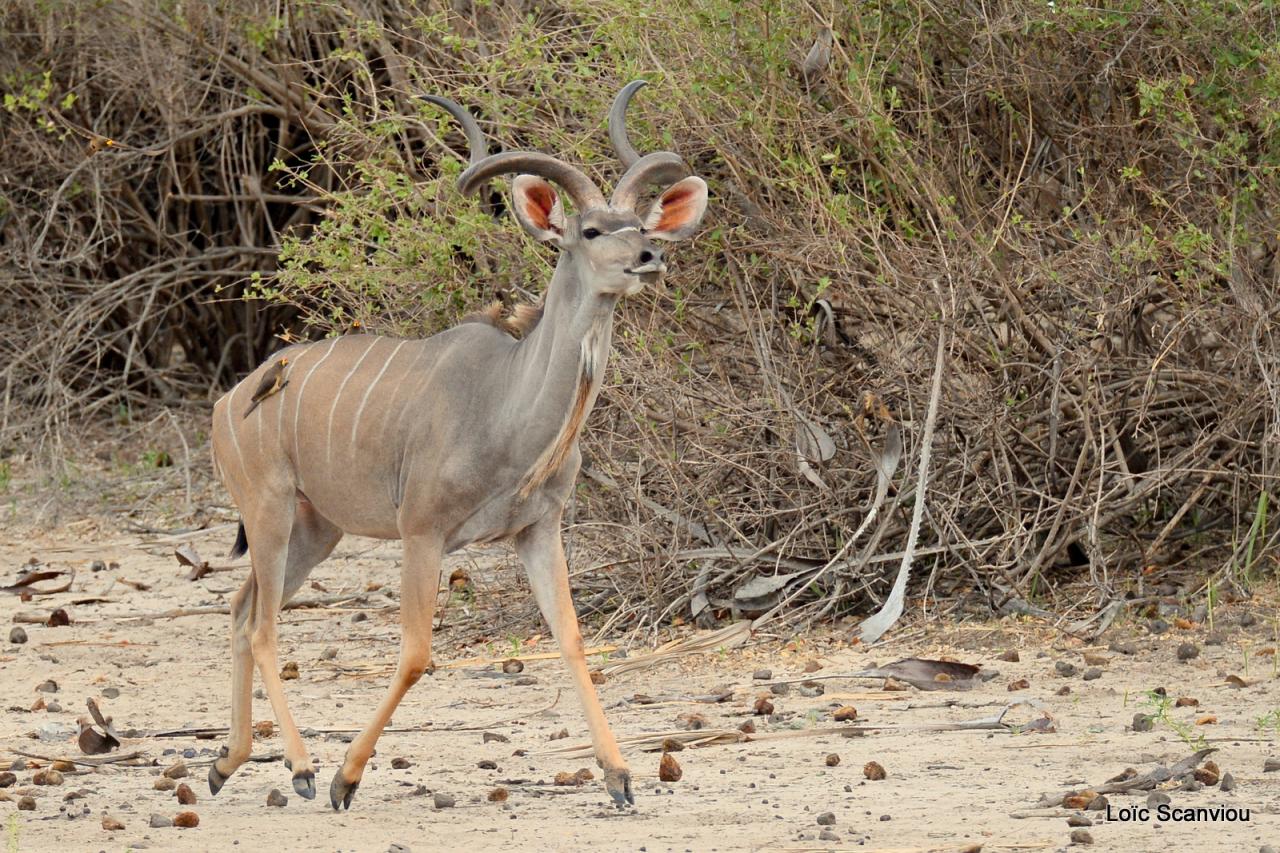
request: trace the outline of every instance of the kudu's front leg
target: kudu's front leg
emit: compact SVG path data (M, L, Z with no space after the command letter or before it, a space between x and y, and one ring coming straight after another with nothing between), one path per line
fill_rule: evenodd
M432 625L440 578L442 547L438 541L429 538L405 537L401 584L401 608L402 638L399 663L389 689L370 722L350 744L343 763L332 779L330 790L331 805L335 810L349 807L379 737L406 693L431 667L431 645Z
M560 529L560 513L556 512L523 531L515 540L517 551L526 568L535 599L557 643L575 684L588 724L598 765L604 770L605 786L619 809L634 802L630 772L609 726L587 667L584 646L571 594Z

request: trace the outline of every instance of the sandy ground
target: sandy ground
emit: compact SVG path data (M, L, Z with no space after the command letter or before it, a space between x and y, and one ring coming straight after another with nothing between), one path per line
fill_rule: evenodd
M310 733L322 800L300 800L279 760L247 764L212 798L205 783L208 762L223 739L126 737L120 753L142 752L144 766L111 765L67 774L61 786L33 786L34 759L1 794L8 850L442 850L446 849L763 850L1020 850L1255 850L1280 843L1280 772L1264 773L1265 759L1280 756L1280 691L1274 661L1276 602L1256 602L1215 614L1221 644L1210 644L1204 626L1153 635L1123 622L1092 648L1043 626L1011 620L950 626L903 623L880 647L861 649L836 630L801 639L774 637L612 678L599 689L619 737L676 730L679 714L700 713L712 730L757 722L757 740L683 750L681 782L658 782L659 753L627 748L639 800L634 812L615 813L598 781L576 788L550 785L555 774L595 764L545 751L586 741L587 731L559 659L527 661L524 685L487 663L457 664L467 659L553 652L550 641L504 635L488 613L454 604L434 644L438 670L409 694L380 746L349 812L333 813L324 792L345 748L343 733ZM0 543L0 577L11 584L29 558L78 572L71 591L26 602L4 595L6 614L67 608L75 622L65 628L26 624L27 644L0 643L0 758L5 765L24 752L51 757L80 755L66 734L41 741L28 734L54 723L72 729L89 696L119 695L100 700L121 731L226 726L229 700L228 617L214 614L142 619L124 617L224 603L245 569L188 580L172 558L172 545L73 530ZM311 598L387 585L360 604L290 611L282 616L281 660L297 662L301 677L284 684L301 727L350 730L364 725L383 691L398 647L397 617L383 593L395 594L399 544L347 539L298 597ZM1249 808L1249 822L1107 822L1099 813L1035 807L1041 794L1095 786L1131 766L1141 772L1185 758L1201 735L1236 790L1170 791L1173 806ZM773 694L774 718L751 716L752 704L769 689L752 674L767 667L775 679L800 677L810 660L822 665L818 677L850 672L910 655L949 656L999 673L972 692L884 691L877 680L829 678L823 695ZM1055 734L923 730L923 726L990 716L1012 699L1034 699L1054 716ZM497 550L452 561L470 572L481 603L527 605L508 561ZM186 750L198 828L151 828L148 818L184 810L154 782ZM1173 709L1147 733L1128 730L1136 712L1153 710L1144 692L1161 686L1200 705ZM831 710L849 703L865 724L890 727L851 739L840 735ZM1105 655L1099 679L1060 675L1058 661L1086 670L1084 652ZM1092 817L1092 848L1072 843L1069 815ZM223 530L195 541L207 557L224 554L234 531ZM279 756L280 739L275 734L256 741L256 756ZM1111 796L1112 810L1145 803L1146 792ZM716 705L685 700L731 688L732 698ZM884 781L867 781L863 764L874 759L888 771ZM1175 654L1182 641L1198 644L1200 656L1184 664ZM1137 645L1134 656L1107 650L1107 642L1129 638ZM272 787L289 795L285 808L266 805ZM437 791L457 799L451 810L433 807ZM254 720L271 719L268 702L256 698ZM669 699L652 705L626 702L637 694ZM22 795L35 797L34 811L15 809ZM123 830L103 829L104 814L123 822ZM506 803L488 801L495 787L507 788ZM997 659L1008 648L1020 652L1019 663ZM1261 617L1253 626L1237 624L1245 611ZM62 710L29 710L40 698ZM92 560L120 565L92 573ZM121 583L121 578L150 585L144 592ZM1030 686L1012 693L1007 686L1020 678ZM827 828L816 821L826 811L835 817ZM58 692L36 691L49 678ZM484 742L486 730L509 740ZM1229 674L1251 683L1233 688ZM107 602L71 604L98 595Z

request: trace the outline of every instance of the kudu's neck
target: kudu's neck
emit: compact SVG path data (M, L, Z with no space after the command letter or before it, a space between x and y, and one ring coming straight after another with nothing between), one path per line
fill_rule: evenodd
M566 254L562 254L547 290L543 314L539 322L518 345L510 379L510 423L519 427L521 439L539 446L542 454L535 466L534 486L560 466L567 454L595 400L607 363L611 342L613 315L619 296L601 296L582 280L576 265Z

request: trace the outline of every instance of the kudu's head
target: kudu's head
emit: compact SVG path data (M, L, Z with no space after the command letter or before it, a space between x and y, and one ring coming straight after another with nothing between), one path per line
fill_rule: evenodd
M638 79L622 89L609 112L609 135L626 171L607 202L595 184L579 169L544 153L515 151L487 155L484 135L469 111L447 99L428 95L425 99L445 109L462 124L470 145L470 164L457 181L462 193L472 193L498 174L518 173L513 183L511 207L523 228L534 238L557 246L576 269L578 280L599 294L631 295L660 280L666 269L660 241L684 240L695 233L707 206L707 186L701 178L691 175L688 166L673 152L655 152L641 157L631 144L625 130L625 112L632 95L646 83ZM642 221L635 209L642 193L648 186L665 187ZM577 214L567 217L554 183L571 198Z

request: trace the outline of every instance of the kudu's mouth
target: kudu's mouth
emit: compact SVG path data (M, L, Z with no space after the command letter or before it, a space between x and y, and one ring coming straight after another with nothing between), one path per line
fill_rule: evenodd
M639 277L641 283L645 285L653 285L660 281L666 270L666 265L662 262L652 262L629 268L624 268L624 272L630 275L634 275Z

